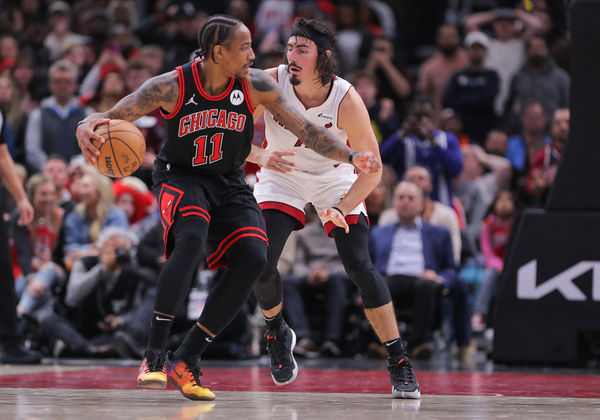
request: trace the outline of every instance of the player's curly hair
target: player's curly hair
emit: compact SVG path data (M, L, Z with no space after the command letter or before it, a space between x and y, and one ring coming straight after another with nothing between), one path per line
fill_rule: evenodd
M239 25L244 24L239 20L230 16L220 15L215 15L205 20L198 33L198 38L199 48L195 53L196 58L208 59L207 55L210 54L210 58L215 62L214 55L214 47L217 45L223 45L231 36Z
M327 85L333 79L334 75L338 70L338 65L334 55L328 56L326 52L328 50L333 52L336 42L335 32L333 28L325 22L311 19L299 18L294 23L291 36L301 36L313 40L317 46L318 56L317 55L316 69L321 81L322 85ZM287 55L283 57L287 65Z

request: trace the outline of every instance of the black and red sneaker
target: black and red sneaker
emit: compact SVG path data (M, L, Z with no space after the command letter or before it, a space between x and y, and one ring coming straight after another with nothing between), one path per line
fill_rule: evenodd
M415 399L420 399L421 397L419 384L416 378L412 364L412 362L405 352L401 355L392 357L393 356L388 357L387 363L387 367L392 385L392 394L394 398Z
M296 343L296 336L293 330L284 321L277 332L273 332L267 329L266 334L267 350L270 357L270 363L271 375L276 385L285 385L291 383L296 379L298 372L298 366L293 356L293 349Z

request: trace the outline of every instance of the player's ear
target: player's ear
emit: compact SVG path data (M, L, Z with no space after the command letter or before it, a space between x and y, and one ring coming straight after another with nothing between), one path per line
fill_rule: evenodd
M328 58L330 58L332 54L331 50L327 50L325 51Z
M222 45L215 45L213 49L213 53L212 57L215 64L217 64L222 61L222 60L224 53L224 46Z

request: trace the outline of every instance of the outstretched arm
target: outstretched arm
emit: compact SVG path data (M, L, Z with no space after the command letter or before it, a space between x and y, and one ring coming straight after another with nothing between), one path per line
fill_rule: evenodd
M282 95L274 79L262 70L252 69L249 78L249 87L254 105L262 105L284 124L287 129L299 137L305 145L325 157L342 162L350 162L359 169L366 172L378 171L381 165L372 152L355 152L324 129L316 126L299 113L293 110L292 106Z
M368 112L362 100L354 88L350 88L350 90L341 102L339 109L339 126L347 132L350 146L357 151L373 153L376 158L380 163L379 149L377 141L371 125ZM343 217L348 214L367 198L380 181L382 172L381 167L377 170L369 173L361 172L343 198L335 205L339 210L332 208L323 210L320 214L342 228L349 229Z
M85 118L82 123L78 125L76 133L78 142L84 156L89 163L95 163L99 150L91 143L92 138L104 144L104 139L94 132L98 125L106 123L108 119L120 119L128 121L133 121L154 110L161 107L167 111L172 111L176 106L179 94L179 86L176 70L153 77L146 81L139 89L123 98L111 110L101 113L94 113Z

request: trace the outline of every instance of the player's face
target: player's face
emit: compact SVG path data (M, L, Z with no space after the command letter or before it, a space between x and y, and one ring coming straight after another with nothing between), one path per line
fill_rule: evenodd
M293 36L288 39L286 56L288 65L288 71L290 75L290 81L293 85L297 85L304 81L311 81L317 78L316 64L318 55L318 50L316 44L310 39L302 37Z
M228 46L226 49L224 64L227 69L237 78L242 78L248 75L250 68L254 61L255 57L251 44L251 33L245 25L239 25L236 29Z

